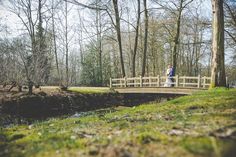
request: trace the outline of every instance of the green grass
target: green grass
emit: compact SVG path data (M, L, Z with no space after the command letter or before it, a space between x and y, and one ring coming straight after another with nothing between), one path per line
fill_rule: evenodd
M97 94L108 93L112 92L109 88L105 87L69 87L68 90L69 91L81 93L88 94Z
M186 156L188 157L197 156L215 157L220 156L235 156L236 141L235 137L236 131L236 90L216 89L207 91L199 92L193 95L181 97L161 104L144 104L136 107L128 108L103 109L103 110L91 112L78 118L55 118L42 122L35 123L31 125L17 125L2 129L0 137L0 156L44 156L48 157L77 156L128 156L128 155L145 157L148 156Z

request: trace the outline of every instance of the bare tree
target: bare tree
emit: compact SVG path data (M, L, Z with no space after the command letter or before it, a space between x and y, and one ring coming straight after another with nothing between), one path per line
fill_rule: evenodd
M43 15L42 9L46 1L38 0L40 1L36 2L32 0L13 0L9 2L11 2L11 6L10 11L17 15L21 21L23 25L29 34L31 46L31 53L28 57L28 66L30 66L28 71L29 73L29 77L27 78L29 82L34 81L39 85L41 81L45 81L46 75L48 75L49 71L47 65L49 61L47 57L46 50L47 46L45 43L45 38L46 40L45 34L46 30L43 29L43 19L42 15Z

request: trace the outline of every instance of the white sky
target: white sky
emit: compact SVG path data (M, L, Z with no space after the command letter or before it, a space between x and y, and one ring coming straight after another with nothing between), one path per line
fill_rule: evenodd
M4 0L4 3L3 0L0 0L1 1L0 6L0 19L1 25L6 25L7 27L7 31L11 31L10 32L14 30L18 30L20 26L22 26L21 22L20 21L16 15L8 11L7 8L6 9L3 5L3 3L5 4L7 3L6 0ZM5 32L2 32L2 35L6 35Z
M0 0L0 19L1 24L3 24L7 25L7 28L9 32L13 32L11 34L11 36L14 36L15 33L16 37L21 31L22 27L22 24L19 18L13 13L7 10L6 6L8 6L9 2L9 0ZM210 18L211 18L211 1L209 0L194 0L197 1L202 1L202 10L199 11L204 14L205 17ZM69 18L72 21L76 20L73 18L77 16L77 11L73 11L73 12ZM89 0L80 0L80 2L85 3ZM193 3L190 5L194 5L194 1ZM86 14L82 14L85 15L86 17Z

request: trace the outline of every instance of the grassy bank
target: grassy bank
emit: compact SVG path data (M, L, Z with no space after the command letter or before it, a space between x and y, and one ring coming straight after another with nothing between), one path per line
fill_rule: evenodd
M51 119L47 121L35 123L31 125L19 125L1 129L0 142L0 156L58 156L126 156L154 156L208 156L228 156L232 156L236 154L236 122L236 90L214 89L215 90L206 91L189 96L178 98L171 101L159 104L144 104L137 107L127 108L121 107L91 112L85 114L77 115L78 117L55 119Z

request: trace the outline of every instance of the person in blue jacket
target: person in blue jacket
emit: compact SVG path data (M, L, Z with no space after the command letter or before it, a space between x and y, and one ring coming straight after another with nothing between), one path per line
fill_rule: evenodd
M173 66L171 64L170 69L170 71L169 76L172 82L173 83L174 82L174 78L173 78L175 75L175 70ZM174 85L175 84L171 84L171 87L174 87Z

